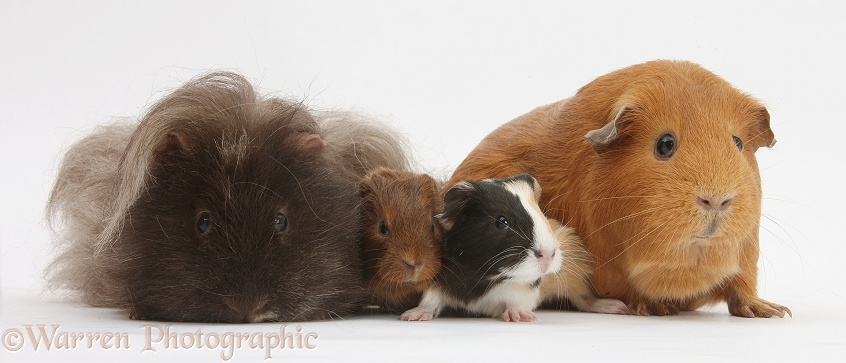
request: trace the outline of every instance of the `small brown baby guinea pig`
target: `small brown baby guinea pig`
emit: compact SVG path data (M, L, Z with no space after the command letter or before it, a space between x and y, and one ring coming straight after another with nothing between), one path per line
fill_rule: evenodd
M574 97L538 108L502 126L487 136L458 167L448 184L527 172L533 174L544 188L540 204L547 215L574 227L595 259L596 270L591 281L598 296L618 298L625 301L634 315L666 315L726 301L730 314L743 317L781 317L792 312L785 307L759 298L757 292L757 263L759 256L759 226L761 211L761 183L755 153L760 147L770 147L775 143L768 112L760 102L732 87L729 83L698 65L688 62L659 60L636 65L601 76L579 90Z
M441 266L442 231L434 216L442 211L443 205L437 182L430 175L380 168L369 173L359 184L358 191L362 201L362 219L360 223L360 232L365 273L364 277L369 286L372 297L371 302L395 312L401 312L418 304L422 292L431 285Z
M355 238L360 204L342 158L328 149L316 118L299 103L259 96L245 78L233 73L212 73L195 79L158 101L140 121L103 127L71 147L64 158L48 204L48 216L57 228L56 244L60 254L47 270L50 287L76 292L90 305L127 309L131 318L170 321L228 322L299 321L342 315L358 310L367 297L361 273L360 248Z

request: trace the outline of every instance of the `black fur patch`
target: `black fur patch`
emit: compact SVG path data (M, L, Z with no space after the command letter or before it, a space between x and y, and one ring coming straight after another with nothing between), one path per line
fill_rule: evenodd
M499 275L504 270L518 264L532 250L534 223L516 195L505 189L504 183L518 181L526 182L531 186L535 180L525 174L506 179L495 179L478 182L473 182L449 190L445 197L444 213L442 219L447 220L452 224L452 228L445 232L443 261L439 281L448 293L467 303L482 297L492 286L508 278ZM499 217L505 217L508 227L502 230L496 226Z

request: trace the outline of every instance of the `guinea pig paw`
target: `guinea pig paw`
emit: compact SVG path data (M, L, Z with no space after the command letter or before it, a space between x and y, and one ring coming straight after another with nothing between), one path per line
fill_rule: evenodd
M612 314L629 315L630 313L628 306L620 300L614 299L598 299L592 303L590 307L591 312L599 313Z
M680 313L681 309L673 304L669 303L646 301L634 301L628 305L628 309L631 315L648 316L654 315L659 316L676 315Z
M514 308L510 308L505 310L502 315L503 320L507 322L532 322L536 320L536 315L530 311L523 311Z
M769 318L775 316L782 318L787 314L792 318L792 313L788 307L769 302L759 298L755 297L748 301L740 301L736 300L732 303L729 304L729 311L732 315L741 317L752 318L756 317L763 318Z
M403 321L429 321L433 319L435 314L434 310L422 308L417 308L411 309L403 313L400 318Z

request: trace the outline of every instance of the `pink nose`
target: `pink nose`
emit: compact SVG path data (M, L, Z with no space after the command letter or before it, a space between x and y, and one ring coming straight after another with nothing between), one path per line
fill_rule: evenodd
M729 208L733 202L733 198L719 199L708 197L699 196L697 202L704 210L708 211L710 210L723 211Z

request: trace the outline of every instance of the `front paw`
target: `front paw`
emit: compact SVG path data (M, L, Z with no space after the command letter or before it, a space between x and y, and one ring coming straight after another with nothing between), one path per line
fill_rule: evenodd
M517 309L512 308L506 309L502 316L503 320L507 322L532 322L536 320L536 317L534 313L530 311L524 311Z
M433 319L435 315L436 311L433 309L417 307L413 309L408 310L401 315L400 319L403 321L429 321Z
M789 308L763 300L757 297L753 297L748 299L742 299L736 296L728 304L730 314L736 316L750 318L756 317L765 318L776 316L783 318L786 314L792 317L792 313Z
M670 303L647 301L634 301L627 306L631 315L649 316L653 315L658 316L676 315L680 313L681 309L674 304Z

